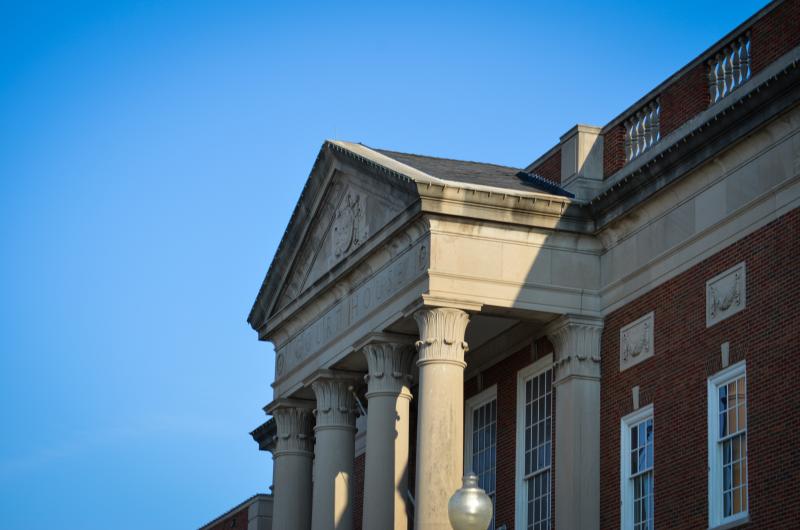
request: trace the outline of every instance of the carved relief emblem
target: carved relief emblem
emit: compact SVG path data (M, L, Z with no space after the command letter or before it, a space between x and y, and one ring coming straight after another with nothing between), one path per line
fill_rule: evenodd
M638 331L636 339L632 337L634 331L628 330L622 334L622 345L623 349L622 354L623 361L627 361L642 354L646 354L649 353L649 343L648 336L649 326L647 322L645 322Z
M710 315L713 319L722 313L728 311L732 306L741 304L741 298L740 281L741 275L737 271L734 275L732 284L728 286L727 292L723 294L718 291L717 287L712 286L709 290L710 298Z
M641 362L654 355L654 341L653 337L654 325L654 313L650 312L642 317L628 324L620 329L620 371L624 370L632 366Z
M716 276L706 283L706 312L707 328L744 309L746 302L746 274L745 263L741 262L735 266Z
M284 358L282 354L278 354L276 360L276 376L280 376L282 375L284 371L285 363Z
M337 260L341 258L349 251L358 247L364 241L366 223L364 210L365 200L358 193L348 192L334 218L331 235L333 256Z

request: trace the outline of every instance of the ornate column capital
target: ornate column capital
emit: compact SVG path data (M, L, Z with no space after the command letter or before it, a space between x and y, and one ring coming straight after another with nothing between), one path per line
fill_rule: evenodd
M419 354L417 365L422 366L429 363L447 363L465 367L464 354L468 350L468 346L464 339L466 327L469 321L469 315L460 309L448 308L432 308L428 309L422 309L414 313L414 318L419 328L420 340L415 343Z
M285 454L301 454L311 457L313 453L313 402L294 399L278 399L269 404L265 409L274 417L276 426L276 441L272 456L276 458Z
M359 380L359 376L351 372L346 372L327 370L319 370L310 378L306 380L305 384L310 385L316 396L317 405L315 410L316 420L315 431L326 429L334 429L355 430L355 402L352 390Z
M573 378L600 379L601 343L601 337L603 326L603 318L572 315L563 315L552 322L547 326L545 331L554 348L554 383L557 384L565 380Z
M363 346L362 351L368 362L368 374L364 377L368 384L367 398L381 395L411 397L409 386L412 380L412 369L415 353L413 344L400 342L373 342Z

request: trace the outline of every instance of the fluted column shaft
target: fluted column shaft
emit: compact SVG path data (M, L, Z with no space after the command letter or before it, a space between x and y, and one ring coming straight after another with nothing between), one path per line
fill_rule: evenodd
M363 518L363 529L408 530L408 510L406 496L408 487L409 431L409 409L412 396L409 388L414 352L413 346L407 343L370 343L362 349L367 360L369 369L367 377L368 385L367 445L365 471Z
M566 315L553 322L547 329L547 334L554 347L554 390L556 395L555 442L557 446L555 461L555 518L558 529L579 529L599 530L600 444L600 366L602 319Z
M270 405L267 411L275 417L277 432L276 448L273 452L274 467L273 471L274 497L273 527L288 530L308 530L311 524L312 474L313 442L312 432L313 424L312 403L298 400L279 400Z
M467 313L457 309L445 308L419 310L414 316L420 332L420 339L417 343L419 375L415 505L415 528L427 530L451 530L447 512L448 499L460 486L463 467L463 394L464 356L467 346L464 337L469 318Z
M325 370L318 373L310 382L317 399L315 435L315 464L313 493L312 530L353 530L353 485L355 418L354 398L350 389L357 381L353 376Z

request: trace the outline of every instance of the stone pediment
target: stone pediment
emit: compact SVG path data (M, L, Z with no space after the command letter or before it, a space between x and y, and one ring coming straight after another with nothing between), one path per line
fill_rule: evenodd
M338 280L375 252L419 212L426 211L460 217L487 217L500 222L541 222L548 226L561 221L570 199L552 194L520 179L517 170L503 166L382 151L347 142L327 141L322 147L248 318L248 322L265 339L285 320L320 295L326 295L333 284L339 288ZM517 215L515 209L521 209L523 215Z
M318 180L317 200L305 217L303 226L294 229L302 229L301 242L292 248L279 249L279 253L294 253L268 313L270 317L285 308L304 293L332 282L348 268L345 262L418 198L407 183L344 158L324 149L320 156L325 160L316 164L308 183ZM285 257L280 261L286 264Z
M409 200L396 194L380 195L375 192L377 183L370 177L338 173L334 178L317 215L298 254L275 309L280 310L324 277L335 267L363 245L366 241L407 207Z

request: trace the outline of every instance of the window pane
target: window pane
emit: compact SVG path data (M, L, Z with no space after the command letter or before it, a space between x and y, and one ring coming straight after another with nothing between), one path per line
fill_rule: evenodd
M727 386L723 386L719 388L719 411L723 411L727 409Z
M526 384L526 395L524 423L525 435L525 441L524 452L526 456L525 471L526 475L536 474L526 480L527 495L528 499L526 517L528 529L550 529L550 476L549 467L551 463L551 415L551 402L550 385L551 371L549 370L530 379Z
M493 400L474 409L472 413L473 423L472 427L473 431L472 436L473 441L471 459L473 471L478 477L479 486L494 500L496 465L496 400ZM494 529L493 522L489 528Z
M638 433L638 443L637 447L643 448L646 444L646 439L644 425L640 424L637 429Z
M711 462L717 462L713 471L720 478L721 491L714 492L716 502L722 513L723 518L745 512L747 508L747 467L746 436L747 423L746 412L746 387L745 376L742 375L717 387L718 399L719 436L723 438L716 446L719 455Z
M746 407L744 402L741 402L738 407L738 413L737 411L738 419L738 426L740 430L744 430L747 428L746 417Z

